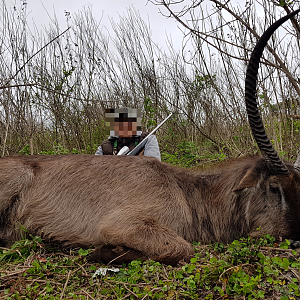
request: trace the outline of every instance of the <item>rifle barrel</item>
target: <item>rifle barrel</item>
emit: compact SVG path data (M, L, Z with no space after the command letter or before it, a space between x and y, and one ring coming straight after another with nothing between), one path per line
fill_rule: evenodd
M135 156L139 154L145 146L146 143L149 136L153 135L155 131L161 127L172 115L172 112L169 116L158 125L147 135L145 139L144 139L132 150L125 155Z

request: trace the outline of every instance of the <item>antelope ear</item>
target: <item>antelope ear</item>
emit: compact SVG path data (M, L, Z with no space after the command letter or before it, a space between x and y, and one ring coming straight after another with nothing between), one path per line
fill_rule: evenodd
M252 168L248 170L238 185L238 186L232 191L236 193L241 192L247 188L257 187L259 180L260 177L255 168Z

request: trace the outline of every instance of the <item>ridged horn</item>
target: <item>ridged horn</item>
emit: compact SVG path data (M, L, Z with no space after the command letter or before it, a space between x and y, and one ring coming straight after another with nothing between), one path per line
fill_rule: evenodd
M269 39L276 29L286 21L298 13L300 9L299 9L283 17L270 26L263 34L257 43L252 53L247 69L245 83L245 99L249 123L254 137L263 156L268 160L269 164L270 174L277 175L290 176L289 172L286 166L279 157L278 154L273 147L265 131L258 107L257 102L257 96L256 92L257 86L257 77L260 60L265 46L266 46Z
M297 156L297 158L294 164L294 168L298 171L300 172L300 151Z

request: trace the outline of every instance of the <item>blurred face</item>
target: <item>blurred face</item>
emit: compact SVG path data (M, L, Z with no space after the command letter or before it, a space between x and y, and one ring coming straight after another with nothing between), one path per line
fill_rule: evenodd
M115 134L122 138L132 137L133 135L137 135L137 122L115 122L114 125Z
M111 108L106 110L106 115L105 113L106 121L106 132L111 136L118 136L122 138L128 138L137 135L141 135L141 113L140 109L128 108Z

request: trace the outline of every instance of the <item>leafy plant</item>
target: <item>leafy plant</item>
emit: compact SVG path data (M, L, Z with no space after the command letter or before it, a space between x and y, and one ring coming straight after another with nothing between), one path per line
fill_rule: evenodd
M0 262L9 262L11 261L18 262L26 260L32 253L36 251L42 247L42 240L41 238L37 236L33 236L29 234L29 238L24 238L21 240L14 243L11 247L6 249L4 248L0 249ZM25 231L25 228L21 230Z
M19 152L19 154L24 155L30 155L30 147L27 143L23 148L23 150L22 148Z
M110 272L93 278L93 274L100 267L106 267L99 263L93 264L86 261L91 250L79 249L66 249L54 247L43 243L40 238L31 236L16 243L9 249L1 249L1 276L0 299L86 299L86 297L97 299L191 299L237 299L241 298L252 299L296 299L300 297L299 290L298 273L300 269L300 259L299 250L282 249L278 252L278 247L273 237L268 235L255 239L249 237L236 240L229 244L216 243L208 245L194 244L195 255L188 263L174 267L163 265L154 261L145 261L137 260L119 267L119 273ZM24 233L28 235L25 229Z
M150 97L145 97L144 100L144 107L145 113L143 117L143 121L145 124L146 128L148 128L155 127L157 124L154 117L157 110L157 109L154 105Z

